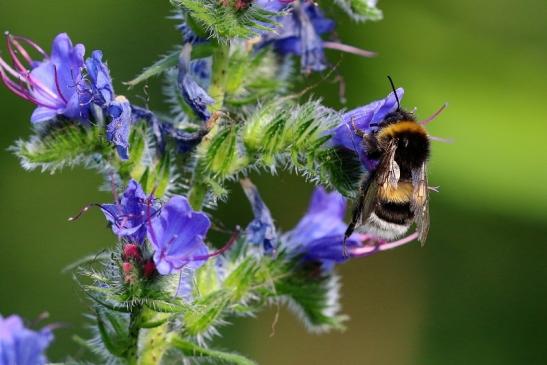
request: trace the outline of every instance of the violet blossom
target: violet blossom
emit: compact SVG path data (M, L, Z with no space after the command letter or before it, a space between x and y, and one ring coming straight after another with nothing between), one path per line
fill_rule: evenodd
M307 73L313 71L324 71L327 67L324 51L325 48L330 48L345 52L356 54L365 57L373 57L375 53L339 43L339 42L324 41L321 37L334 31L335 22L329 18L325 17L323 13L315 3L310 2L295 3L292 7L292 11L287 15L283 16L278 19L280 25L276 32L271 32L263 35L263 44L267 44L272 43L275 50L279 53L283 55L293 54L301 57L301 70Z
M254 218L248 226L246 232L247 241L252 244L258 245L262 245L264 252L268 254L274 252L277 239L277 234L271 214L269 210L263 201L255 185L248 179L241 180L241 184L243 189L252 207Z
M64 33L57 35L53 41L51 55L47 54L40 46L27 38L6 33L7 48L12 62L12 67L4 59L0 58L0 75L7 88L20 97L37 105L31 117L31 122L36 123L44 122L60 116L81 121L87 121L89 116L89 104L91 100L91 92L89 86L82 76L85 48L82 44L73 45L68 35ZM34 60L29 53L29 48L41 54L42 60Z
M198 268L209 258L208 249L203 241L211 225L209 218L204 213L193 211L185 197L181 196L173 196L162 208L160 214L150 220L147 226L147 236L154 250L153 258L157 271L163 275L171 274L179 271L183 268L193 270Z
M392 91L386 98L374 101L366 105L352 110L342 115L342 123L328 132L332 135L330 142L331 146L349 150L358 155L361 163L367 171L372 171L376 168L378 161L369 159L366 152L362 137L358 134L357 130L364 133L371 133L377 131L381 123L385 119L388 114L397 110L398 106L397 99ZM404 97L404 88L397 88L397 95L400 100Z
M121 238L133 243L142 244L146 236L146 222L149 215L154 216L158 210L154 205L151 197L147 197L139 183L134 180L130 180L126 189L115 204L101 204L100 207L108 221L112 224L112 231Z
M184 100L197 117L204 121L208 120L211 115L207 108L210 105L214 103L214 99L210 97L204 89L197 82L193 74L196 70L191 70L191 63L190 59L191 55L191 45L187 44L184 47L180 55L178 70L178 86Z
M50 328L46 327L39 331L34 331L25 327L21 318L17 315L13 315L4 318L0 314L0 365L43 365L47 362L45 351L53 339L53 335Z
M415 240L419 237L416 232L396 241L388 242L366 233L354 233L344 242L344 237L347 225L344 221L346 206L346 199L338 192L326 192L321 186L314 190L308 210L295 228L286 234L285 239L288 246L301 255L304 260L322 263L322 268L327 270L332 269L335 264L341 263L351 258L370 256L376 253L393 249Z

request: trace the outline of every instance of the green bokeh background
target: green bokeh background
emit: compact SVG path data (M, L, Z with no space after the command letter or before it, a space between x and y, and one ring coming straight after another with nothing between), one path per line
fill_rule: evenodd
M431 205L432 227L428 244L422 248L417 244L343 265L339 270L343 280L343 307L351 317L347 332L310 336L291 313L282 308L274 336L270 336L276 308L264 312L255 319L238 320L226 330L221 346L233 348L265 364L544 364L547 360L547 247L547 101L547 33L545 0L381 1L385 16L382 22L356 26L325 1L325 7L337 14L339 36L347 43L378 51L381 56L370 60L344 55L339 70L347 80L348 109L384 96L389 91L385 76L390 73L406 91L404 106L417 107L420 118L429 115L447 100L450 106L429 128L432 135L453 138L454 144L434 144L430 166L430 183L441 186L441 194L434 194ZM49 353L52 360L61 360L64 353L80 354L70 335L82 333L86 304L69 276L60 272L63 267L81 256L111 245L114 239L99 212L92 212L74 225L65 220L87 202L111 200L110 195L96 191L102 179L90 172L77 169L51 176L22 170L7 149L16 139L29 136L31 106L0 88L1 127L0 152L0 314L18 313L31 320L47 309L52 319L68 326L55 332L57 339ZM0 0L0 28L31 37L47 48L55 34L66 30L75 42L84 42L88 50L103 49L120 94L124 89L120 82L129 79L180 40L172 21L165 18L171 10L168 1L120 0L48 0ZM311 187L297 177L282 174L274 178L263 176L255 179L281 228L290 229L304 212ZM250 217L249 206L235 184L233 197L219 212L227 225L245 224ZM333 107L339 107L336 84L324 83L317 92ZM149 85L150 106L165 110L160 93L161 84L158 79ZM336 63L341 55L329 52L331 63ZM141 88L131 98L146 95Z

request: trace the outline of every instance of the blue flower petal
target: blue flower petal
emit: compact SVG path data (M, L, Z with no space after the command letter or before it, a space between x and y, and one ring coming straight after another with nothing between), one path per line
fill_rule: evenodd
M371 161L367 158L365 148L362 142L362 138L356 133L355 128L365 133L370 133L376 130L381 122L385 119L386 115L397 110L397 102L394 94L392 91L386 98L372 102L364 106L357 108L346 113L342 117L342 123L329 132L332 136L330 142L333 147L341 147L355 152L359 157L361 162L365 168L370 171L375 168L377 161ZM400 100L404 97L404 90L401 88L397 88L397 94Z
M98 105L103 106L108 104L113 101L115 96L112 81L108 67L102 61L103 54L99 49L92 52L91 57L86 60L86 66L94 93L95 101Z
M149 240L155 250L153 258L159 273L163 275L170 274L180 271L183 268L191 270L196 269L204 263L207 258L208 250L203 240L207 233L210 227L210 219L203 213L193 211L190 206L186 198L182 196L174 196L162 207L161 212L157 217L153 218L147 232Z
M22 319L15 315L4 318L0 315L0 364L5 365L42 365L47 362L45 351L53 339L53 335L50 329L44 329L40 331L34 331L24 327Z
M246 232L247 241L250 243L263 246L265 253L272 253L277 240L277 235L273 220L269 210L261 198L256 186L251 183L250 180L246 179L241 182L241 184L247 197L251 204L254 216L254 218L248 226Z
M132 122L132 110L129 102L124 96L118 96L108 107L108 114L112 120L107 126L107 140L114 143L117 149L119 157L123 160L127 160L129 156L128 153L130 129Z

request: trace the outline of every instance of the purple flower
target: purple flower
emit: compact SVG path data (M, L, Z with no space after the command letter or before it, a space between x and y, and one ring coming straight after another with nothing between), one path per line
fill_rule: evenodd
M114 101L115 95L109 70L105 63L102 60L103 54L99 49L92 52L91 57L86 60L86 67L91 83L93 91L94 102L100 106L105 106Z
M324 53L324 48L330 48L345 52L356 54L365 57L373 57L375 53L336 42L324 41L321 37L326 34L330 33L334 30L335 24L331 19L326 18L317 5L310 1L294 5L291 13L278 19L280 26L275 32L271 32L263 35L263 44L273 43L274 49L282 55L293 54L297 55L301 57L301 70L307 73L313 71L323 71L327 66Z
M192 70L190 61L191 47L190 45L186 45L183 49L179 58L178 77L178 85L184 100L198 118L202 120L208 120L211 115L207 108L210 105L214 103L214 101L200 85L196 81L193 74L197 70Z
M148 239L151 243L155 251L153 257L158 272L163 275L170 274L180 271L183 267L192 270L199 268L210 256L207 247L204 242L204 238L211 225L209 218L203 213L193 211L185 197L181 196L174 196L163 206L159 215L151 219L147 229Z
M112 225L112 229L115 234L133 243L142 244L146 236L146 224L149 213L151 217L156 214L158 208L152 207L149 210L148 203L152 204L151 199L146 196L142 188L138 182L131 180L124 192L115 204L102 204L100 207L108 220Z
M91 98L91 91L81 72L84 65L84 57L85 49L82 44L73 45L70 39L66 33L61 33L53 40L51 55L46 54L37 44L27 38L6 34L7 46L13 67L0 57L0 75L7 88L20 97L37 105L31 117L31 122L36 123L52 120L59 115L72 119L83 121L87 121L89 113L89 105ZM32 59L28 51L22 44L26 45L36 51L44 58L40 61Z
M270 33L264 36L265 42L273 42L276 51L284 55L289 54L293 54L301 56L301 68L304 72L315 71L323 71L326 67L323 45L321 35L330 32L334 29L335 23L331 20L325 17L318 7L312 3L306 3L294 7L291 14L284 16L279 19L281 25L276 34Z
M277 233L269 210L261 198L256 186L251 183L249 179L241 180L241 184L247 197L251 204L254 216L254 218L248 226L246 232L247 242L258 245L262 245L266 253L273 253L275 244L277 240Z
M256 0L255 4L265 10L272 12L278 12L287 7L290 3L294 1L295 0Z
M310 261L317 261L322 263L327 267L331 267L335 263L340 263L348 259L343 250L343 244L344 236L347 226L343 219L345 214L346 202L343 196L337 192L326 192L321 186L314 190L308 210L304 216L299 222L295 228L286 234L287 244L292 250L303 255L304 259ZM348 248L360 246L361 240L360 234L356 233L351 236L346 242Z
M123 160L129 159L129 143L130 129L133 119L131 106L128 100L122 96L118 96L107 106L107 113L112 121L107 126L107 139L116 146L119 157Z
M397 101L392 91L386 98L372 102L364 106L357 108L346 113L342 117L342 123L328 132L333 135L330 142L333 147L340 147L357 153L361 162L366 170L371 171L376 168L378 161L367 158L365 147L360 136L356 133L355 129L365 133L370 133L376 131L381 123L389 113L396 111L398 106ZM400 87L397 92L400 101L404 94L404 90Z
M15 315L4 318L0 314L0 365L42 365L46 363L45 350L53 339L52 330L46 327L40 331L34 331L24 327L22 319Z

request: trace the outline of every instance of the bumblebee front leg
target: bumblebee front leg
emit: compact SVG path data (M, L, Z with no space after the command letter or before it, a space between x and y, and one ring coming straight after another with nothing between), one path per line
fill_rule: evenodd
M346 230L344 235L343 244L343 253L344 257L349 257L349 253L347 249L346 241L351 235L354 231L357 224L361 217L363 209L365 196L361 188L358 200L357 200L356 204L353 209L351 221Z

